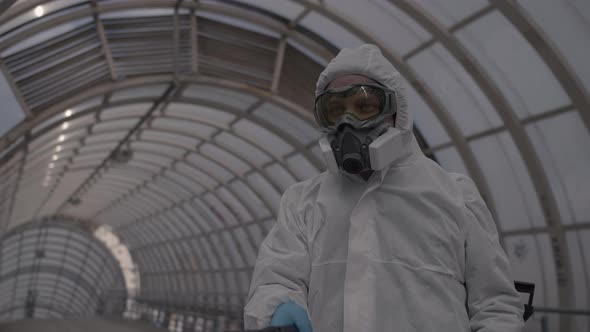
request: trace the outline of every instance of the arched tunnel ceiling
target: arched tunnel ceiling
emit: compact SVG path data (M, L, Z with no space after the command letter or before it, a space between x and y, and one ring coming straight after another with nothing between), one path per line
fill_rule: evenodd
M590 212L588 208L590 152L587 147L590 118L590 73L582 60L590 56L588 6L581 2L522 1L407 1L174 1L156 0L120 1L24 1L19 1L0 16L0 67L25 118L2 138L0 225L5 230L25 221L49 215L70 215L110 225L125 240L138 264L142 278L141 298L157 303L184 304L215 309L240 315L258 245L273 223L280 194L290 184L317 174L324 167L315 142L318 136L310 114L315 78L338 49L366 42L376 43L407 79L410 102L423 149L447 169L471 175L491 208L517 278L538 283L537 300L546 307L590 307L589 256ZM551 319L563 330L589 322ZM34 6L43 5L44 14L36 19ZM129 161L119 152L125 150L133 151Z
M118 263L108 250L89 232L88 225L79 222L59 218L55 220L45 220L23 224L13 228L0 238L0 294L0 321L28 318L61 318L75 316L93 315L106 310L113 314L121 314L124 309L126 294L122 273Z

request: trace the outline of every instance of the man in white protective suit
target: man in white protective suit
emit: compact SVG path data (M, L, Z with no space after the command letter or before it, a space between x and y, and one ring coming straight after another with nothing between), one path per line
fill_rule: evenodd
M423 155L412 132L412 116L406 102L402 77L373 44L350 49L344 49L330 62L317 81L314 109L316 121L324 133L319 143L329 168L326 172L288 188L282 197L277 221L261 245L244 314L245 329L260 329L270 326L294 325L301 332L351 332L413 331L420 332L517 332L523 329L523 306L514 285L509 262L500 244L493 219L474 183L466 176L449 173Z

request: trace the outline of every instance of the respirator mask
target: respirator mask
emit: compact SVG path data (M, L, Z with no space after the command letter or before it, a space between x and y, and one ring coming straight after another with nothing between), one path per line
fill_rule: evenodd
M394 91L378 84L366 83L348 85L341 88L329 89L316 97L314 108L314 115L324 134L319 142L329 170L335 172L339 169L351 174L366 174L371 171L381 170L394 160L395 154L401 147L401 131L394 127L391 120L396 112L396 100Z

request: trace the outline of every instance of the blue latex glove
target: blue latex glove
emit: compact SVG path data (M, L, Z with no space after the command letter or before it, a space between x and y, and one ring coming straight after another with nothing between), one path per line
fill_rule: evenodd
M273 314L271 321L271 327L288 326L295 325L299 332L312 332L311 322L304 308L298 305L293 302L287 302L279 305Z

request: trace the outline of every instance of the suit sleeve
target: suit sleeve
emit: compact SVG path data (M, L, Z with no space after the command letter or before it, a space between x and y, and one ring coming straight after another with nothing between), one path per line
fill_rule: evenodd
M462 177L457 180L462 185L466 206L465 210L466 220L465 267L465 279L467 294L467 308L472 332L521 332L524 326L523 315L524 308L519 294L515 289L513 276L508 258L499 241L497 230L490 212L476 188L475 184L468 177Z
M295 188L292 186L283 194L279 209L277 221L261 245L253 274L247 303L244 310L244 321L245 329L261 329L269 326L272 315L277 306L288 301L293 301L307 310L308 281L311 268L308 251L307 241L302 228L301 215L296 208L296 203L298 199Z

